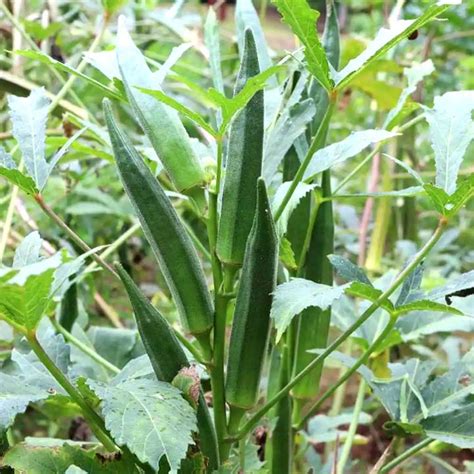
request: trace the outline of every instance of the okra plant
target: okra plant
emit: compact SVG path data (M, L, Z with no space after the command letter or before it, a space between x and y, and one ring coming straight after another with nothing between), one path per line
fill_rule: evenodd
M472 216L473 176L466 164L474 134L474 91L461 90L419 94L424 80L434 74L434 63L409 42L464 5L457 1L443 0L424 6L418 17L406 19L404 2L396 2L386 24L368 44L351 46L339 30L339 5L327 0L320 32L317 11L305 0L272 0L296 49L276 54L267 47L261 22L251 0L236 0L236 48L230 66L221 51L224 44L215 11L209 7L201 41L178 15L179 5L152 17L181 38L195 38L175 47L159 62L138 47L131 32L126 2L104 1L100 32L76 67L49 56L32 41L29 48L11 53L52 71L64 83L56 95L34 86L27 96L8 95L9 147L0 147L0 176L6 190L0 249L0 318L11 330L0 371L1 465L16 472L37 473L245 472L298 473L390 472L423 452L436 460L443 447L474 450L474 351L451 336L435 346L412 343L432 334L472 331L474 272L450 267L436 277L432 271L444 248L452 243L455 229ZM379 427L387 441L377 459L364 464L353 448L370 440L357 429L373 422L377 412L385 422ZM151 292L123 250L134 234L141 237L157 289ZM347 101L356 90L371 95L370 116L348 126ZM53 208L62 206L51 191L64 173L71 179L70 196L83 195L89 200L57 213ZM207 84L181 73L180 65L187 51L198 55L198 67L209 71ZM116 328L94 325L88 318L85 301L92 296ZM93 239L91 219L99 215L115 240ZM31 437L29 414L35 412L55 423ZM67 112L63 119L67 137L52 141L48 131L58 124L58 106ZM86 436L69 438L61 426L74 417ZM94 114L88 113L87 96L79 97L73 89L81 83L94 93ZM414 232L417 205L428 217L426 229ZM23 219L33 231L22 237L11 224ZM2 6L5 15L27 40L29 32ZM113 289L107 301L95 290L98 286ZM423 166L414 158L417 147L424 151ZM37 231L34 215L49 219ZM441 347L449 354L447 364L437 355ZM354 211L363 208L360 224ZM12 258L4 252L14 244ZM389 81L397 73L397 88Z

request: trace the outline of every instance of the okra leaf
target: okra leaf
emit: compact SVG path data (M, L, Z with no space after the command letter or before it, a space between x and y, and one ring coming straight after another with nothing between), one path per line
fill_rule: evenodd
M432 301L423 299L423 300L414 301L395 307L394 313L399 316L408 313L415 311L426 311L435 312L450 313L460 315L464 314L455 308L452 307L445 304L439 303Z
M312 9L306 0L272 0L283 17L283 21L288 24L294 33L305 47L304 53L307 61L309 70L323 87L328 91L332 89L333 83L329 73L329 66L325 51L318 37L317 25L317 21L320 15L318 11Z
M13 264L13 268L18 268L38 262L40 258L39 254L41 249L42 244L42 240L38 231L33 231L25 237L17 248L15 252Z
M341 199L365 198L370 197L376 198L391 197L409 197L416 196L423 193L424 189L422 186L410 186L410 187L402 189L390 191L372 192L359 193L351 194L339 194L334 198Z
M309 192L315 189L316 185L303 183L298 183L298 184L289 201L279 219L276 223L276 231L278 236L282 236L287 232L288 222L292 213L304 196ZM281 204L292 182L288 181L281 184L277 190L273 198L271 207L274 214Z
M346 138L336 143L332 144L317 151L313 156L304 176L305 181L309 181L317 174L322 172L355 156L368 146L394 137L398 134L385 130L377 129L368 130L353 132Z
M30 403L40 401L51 395L45 390L37 386L32 385L25 381L17 377L4 373L0 373L0 431L3 432L12 425L17 415L23 413L27 408Z
M172 472L177 472L182 460L185 456L189 445L193 443L192 433L197 431L196 416L192 407L182 396L180 391L168 383L158 381L154 378L140 378L121 380L117 377L109 385L90 380L88 384L101 400L101 408L107 428L117 443L122 446L126 445L142 462L149 463L156 471L159 467L160 459L165 455Z
M378 33L374 39L360 55L349 61L347 65L341 70L333 74L333 79L338 90L342 89L348 85L354 77L362 72L372 63L415 31L447 10L449 6L460 1L453 2L452 0L442 0L425 9L424 13L418 18L414 20L399 20L390 28L382 28Z
M474 109L474 91L455 91L434 98L434 105L433 109L425 108L425 117L428 122L431 142L435 154L436 174L436 186L442 189L449 195L453 194L456 189L457 176L465 153L468 146L474 137L474 122L472 118L472 113Z
M15 164L11 156L0 146L0 176L2 176L23 191L28 194L35 195L38 191L38 190L34 181L31 177L27 176L17 169Z
M427 298L434 301L445 298L448 303L450 303L450 298L454 296L468 296L463 294L463 292L467 292L473 288L474 288L474 270L471 271L462 274L452 279L446 284L438 288L433 290L426 295Z
M419 292L423 276L424 270L423 264L420 264L412 271L404 281L401 288L400 292L395 305L397 307L410 302L414 299Z
M23 97L9 96L8 101L13 128L13 134L19 145L28 174L32 177L39 191L44 187L49 173L49 169L45 157L45 146L46 124L50 102L45 93L44 87L32 91L28 97Z
M51 66L57 70L66 74L75 76L85 81L90 85L102 92L104 96L113 99L123 101L125 100L120 91L116 90L85 74L59 61L40 51L26 50L17 50L15 53L34 60L37 60L43 64ZM112 52L106 52L112 54Z
M167 95L163 92L159 90L145 88L141 87L137 87L137 89L145 94L150 95L164 104L166 104L193 121L213 136L216 136L216 132L206 121L201 115L185 106L176 100Z
M416 89L418 85L423 79L434 71L434 66L432 60L428 60L421 63L412 65L410 68L404 68L404 74L408 83L407 87L402 91L395 107L390 111L385 120L383 127L385 129L392 130L398 123L399 118L405 104L411 95Z
M285 109L278 119L266 138L264 150L263 175L266 181L270 183L284 157L295 141L301 134L305 132L307 126L312 120L316 112L316 108L312 99L307 99L293 105L292 107Z
M372 284L366 274L364 270L347 259L343 257L338 255L331 254L327 256L329 260L336 272L340 277L348 282L357 281L372 286Z
M290 281L277 286L274 295L271 312L271 316L274 321L277 332L276 338L278 342L294 317L309 307L317 307L324 311L336 300L342 296L350 284L333 287L328 285L320 284L301 278L295 278Z
M26 438L26 442L18 443L7 452L3 460L4 464L13 468L19 472L28 472L28 474L59 474L80 473L84 472L98 474L137 474L138 470L129 459L122 457L104 456L98 448L85 449L78 443L68 440L58 439L44 438Z
M449 199L449 195L443 189L429 183L424 185L424 189L430 199L436 210L438 212L443 215L445 215L447 211L445 207Z
M215 89L224 95L224 83L222 74L221 63L219 28L215 12L213 8L209 8L204 28L204 40L209 53L209 62L212 74L212 78Z
M382 290L376 288L371 285L358 281L354 281L345 287L345 293L351 296L361 298L371 302L375 302L379 299L382 294ZM387 299L379 305L379 306L390 313L394 312L394 307L390 300Z

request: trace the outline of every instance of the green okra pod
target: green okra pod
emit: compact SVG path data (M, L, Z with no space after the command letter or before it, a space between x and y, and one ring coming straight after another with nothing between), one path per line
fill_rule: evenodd
M144 233L156 256L185 328L200 341L204 349L208 348L209 332L213 323L213 306L206 282L204 273L195 250L189 236L167 196L126 135L119 128L113 116L109 101L104 100L104 109L115 158L121 180L143 228Z
M117 44L117 60L128 100L141 127L149 139L152 146L156 152L173 183L180 192L204 184L206 180L205 172L195 151L192 146L191 141L176 111L152 97L140 91L137 87L156 88L155 79L146 62L144 57L133 42L123 23L119 21Z
M260 379L268 344L270 324L270 313L273 293L276 282L278 251L278 240L276 235L265 186L264 180L259 178L257 186L257 204L254 222L248 239L242 271L240 287L237 296L229 348L228 366L226 385L226 399L231 406L240 409L250 409L257 403Z
M239 265L243 262L246 244L253 222L253 212L255 208L257 196L257 179L261 176L262 170L264 130L264 90L255 93L246 106L237 116L231 126L226 161L225 179L224 183L221 214L219 225L216 251L221 261L228 264ZM260 69L254 36L251 29L246 29L245 34L245 42L241 66L238 76L235 89L235 95L243 88L248 79L260 73Z
M143 294L120 264L116 268L126 290L134 312L137 325L141 338L156 375L157 379L171 383L183 367L188 367L189 363L185 353L168 322ZM211 472L218 466L218 455L216 435L204 397L201 391L197 406L197 417L201 448L204 454L209 460L209 468Z

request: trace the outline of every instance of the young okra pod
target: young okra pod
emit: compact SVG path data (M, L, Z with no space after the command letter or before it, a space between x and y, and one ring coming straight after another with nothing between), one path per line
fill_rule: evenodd
M216 248L217 254L222 262L234 265L241 265L243 261L247 240L252 226L257 196L256 186L257 180L261 175L262 169L264 130L264 91L258 91L250 100L246 106L237 116L231 126L227 153L225 177L222 201L222 207ZM260 69L255 41L251 28L245 31L245 42L241 66L236 83L235 95L243 88L248 79L260 73Z
M257 203L254 221L247 243L242 271L240 287L237 296L229 348L227 380L226 381L226 399L231 406L240 409L251 409L257 401L261 374L267 348L269 336L272 295L276 282L278 251L278 240L276 235L265 186L264 180L260 178L257 185Z
M125 270L119 265L115 266L126 290L134 312L139 333L156 375L158 379L170 383L182 368L189 366L188 359L168 322L143 294ZM211 418L202 393L201 392L197 407L197 417L201 448L204 455L209 458L209 468L211 472L218 467L218 454L216 437Z
M154 77L145 61L144 57L133 42L122 21L119 20L119 31L117 45L117 59L127 97L135 115L141 127L146 134L175 187L180 191L204 184L206 180L205 172L193 147L189 137L176 111L152 97L140 91L137 87L156 88Z
M213 323L213 307L203 271L195 249L186 231L170 201L156 179L141 158L129 139L119 128L113 116L109 101L104 100L104 109L115 158L121 180L139 219L146 237L158 261L185 328L199 340L204 349L208 349L209 332Z

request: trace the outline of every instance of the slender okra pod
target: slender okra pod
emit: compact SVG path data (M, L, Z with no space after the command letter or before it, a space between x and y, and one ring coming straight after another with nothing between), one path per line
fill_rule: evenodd
M260 178L258 182L257 205L254 221L247 244L242 271L240 287L238 291L230 341L227 370L226 391L226 400L231 406L231 410L246 410L252 408L258 400L259 386L263 363L267 349L269 336L271 303L276 281L278 250L278 240L276 235L265 186L264 180Z
M234 265L241 265L244 259L246 244L252 226L257 196L257 179L261 176L262 168L264 132L264 90L257 92L235 119L230 130L222 203L222 209L219 224L217 243L217 254L222 262ZM260 73L260 69L254 36L251 29L246 29L245 34L245 43L241 66L238 76L235 89L235 95L243 88L248 79Z
M109 101L104 100L104 110L118 170L125 189L140 221L145 235L156 256L185 328L198 339L205 354L206 359L210 359L209 333L213 323L213 307L203 271L196 251L187 233L169 199L126 135L119 128L114 119Z
M168 322L143 294L125 270L120 265L116 265L117 271L124 285L133 308L138 329L146 351L149 357L155 373L158 379L170 383L182 368L189 366L189 362L183 349ZM212 422L203 394L201 392L197 407L197 417L201 448L205 456L209 458L209 468L211 472L218 466L219 461L216 436Z
M141 127L149 139L152 146L159 157L171 180L180 192L204 184L206 180L205 172L196 153L193 148L189 137L176 111L139 90L137 86L152 88L156 87L154 77L141 53L133 42L122 21L119 20L119 31L117 49L117 60L128 100Z

